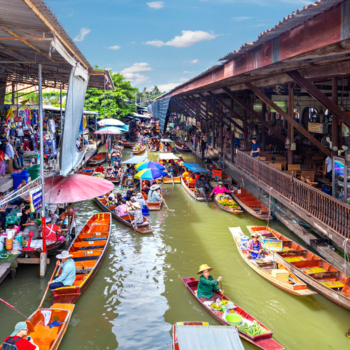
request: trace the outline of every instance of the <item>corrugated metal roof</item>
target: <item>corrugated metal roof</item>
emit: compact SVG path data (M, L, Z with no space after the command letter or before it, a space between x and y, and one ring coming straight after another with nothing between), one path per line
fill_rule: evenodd
M218 61L228 61L262 44L267 41L272 39L280 35L285 32L290 30L300 25L314 17L328 10L336 5L345 1L346 0L319 0L314 3L308 5L285 17L277 24L272 28L261 33L256 41L243 44L240 50L236 50L228 54Z

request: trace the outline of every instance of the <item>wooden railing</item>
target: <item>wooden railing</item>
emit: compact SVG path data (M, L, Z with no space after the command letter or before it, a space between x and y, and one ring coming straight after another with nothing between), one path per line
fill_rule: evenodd
M345 238L350 238L349 227L350 229L350 206L296 179L296 178L282 172L262 162L241 151L237 151L236 161L236 165L247 172L252 176L269 186L265 189L268 193L270 187L294 203L319 220L333 229Z

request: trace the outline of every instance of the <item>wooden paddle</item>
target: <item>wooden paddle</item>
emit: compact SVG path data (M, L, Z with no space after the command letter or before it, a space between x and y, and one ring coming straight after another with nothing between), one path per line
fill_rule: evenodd
M221 281L219 282L220 284L221 293L224 294L224 291L222 287L222 282Z
M163 197L164 206L165 205L168 211L172 212L176 211L173 209L169 209L169 208L166 203Z
M39 303L38 309L40 309L46 296L46 294L49 288L49 286L52 282L54 276L58 266L56 265L50 280L48 283L42 299L41 300L40 305Z

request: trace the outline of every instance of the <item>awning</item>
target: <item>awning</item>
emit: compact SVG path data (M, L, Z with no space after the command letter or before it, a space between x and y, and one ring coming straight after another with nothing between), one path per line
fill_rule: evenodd
M163 142L167 142L169 143L174 142L172 140L168 139L162 139L159 141Z
M95 134L99 134L118 135L126 131L124 131L119 128L111 126L110 126L103 128L93 133Z
M196 163L183 163L183 167L184 166L190 170L196 173L209 173L211 172L206 169L205 169Z
M107 118L108 119L104 119L97 122L98 125L103 126L123 126L126 124L122 122L123 121L117 119Z
M162 160L178 160L179 158L172 153L160 153L159 155L159 159Z
M134 117L139 118L150 119L152 118L148 115L146 115L135 113L133 113Z
M184 325L180 326L176 325L176 334L178 338L179 349L184 350L211 350L215 349L236 350L245 350L239 337L238 331L235 327L219 326L204 326Z
M145 155L143 156L135 156L125 161L123 161L123 164L137 164L143 162L147 159L147 156Z

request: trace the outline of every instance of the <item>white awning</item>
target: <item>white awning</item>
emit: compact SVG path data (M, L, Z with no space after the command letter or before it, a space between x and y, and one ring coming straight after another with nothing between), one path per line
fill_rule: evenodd
M162 160L178 160L179 158L172 153L160 153L159 155L159 159Z

